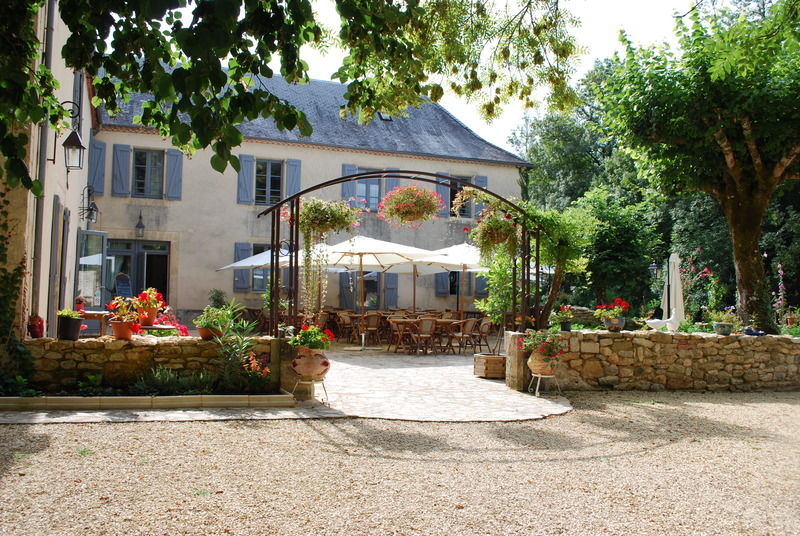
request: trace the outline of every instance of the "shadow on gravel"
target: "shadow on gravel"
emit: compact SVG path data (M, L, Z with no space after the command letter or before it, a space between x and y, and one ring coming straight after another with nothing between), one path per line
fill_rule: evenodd
M26 459L41 451L45 450L50 444L50 435L31 433L31 425L0 425L0 479L4 478L9 472L23 472Z
M434 452L451 450L452 447L445 438L423 433L402 431L402 426L385 426L386 421L358 419L337 420L318 421L308 420L303 422L326 440L324 442L335 450L345 451L352 454L350 449L354 448L370 452L369 457L381 452L389 458L394 454L405 453L417 455L427 455ZM329 434L325 429L329 426L335 428L337 433L350 440L345 443Z

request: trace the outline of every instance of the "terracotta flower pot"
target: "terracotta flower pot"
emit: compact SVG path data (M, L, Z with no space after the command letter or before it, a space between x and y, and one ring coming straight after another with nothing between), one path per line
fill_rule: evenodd
M298 346L298 356L290 362L292 368L302 381L322 381L330 368L330 362L327 357L321 349L312 349L302 346Z
M138 309L140 324L144 326L152 326L157 316L158 308L154 307L149 308L140 308Z
M113 336L117 339L126 340L131 340L133 335L132 328L133 322L110 321Z
M557 363L552 360L545 362L545 355L533 351L527 361L527 365L533 374L548 375L555 375L555 364Z
M197 331L202 340L212 340L216 336L220 336L223 334L218 330L214 329L205 327L197 327Z

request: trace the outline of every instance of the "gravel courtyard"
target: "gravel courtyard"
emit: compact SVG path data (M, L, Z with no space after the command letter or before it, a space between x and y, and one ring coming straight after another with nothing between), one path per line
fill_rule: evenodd
M31 535L421 534L516 534L728 534L779 535L800 534L800 393L699 394L695 393L569 393L565 393L575 408L571 413L542 420L504 423L439 423L354 419L22 425L0 425L0 534Z

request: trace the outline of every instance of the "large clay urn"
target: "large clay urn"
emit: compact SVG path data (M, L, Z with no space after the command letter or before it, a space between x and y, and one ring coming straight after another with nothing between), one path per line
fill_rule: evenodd
M322 381L330 368L330 362L322 349L313 349L303 346L299 346L296 358L292 360L291 365L292 368L302 381Z
M554 375L555 373L554 367L557 361L552 360L545 362L545 355L537 352L532 352L527 360L527 364L532 373L548 376Z

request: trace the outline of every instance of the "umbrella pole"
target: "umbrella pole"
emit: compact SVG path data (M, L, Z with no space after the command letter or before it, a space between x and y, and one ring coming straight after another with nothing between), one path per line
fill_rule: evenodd
M415 263L413 266L413 291L412 308L412 312L416 312L416 295L417 273L417 268Z
M466 265L462 265L461 279L459 283L459 303L460 319L464 320L465 316L464 305L464 291L463 291L466 279Z
M365 311L365 293L364 282L363 259L363 255L360 254L359 257L360 284L360 307L361 315L363 318Z

